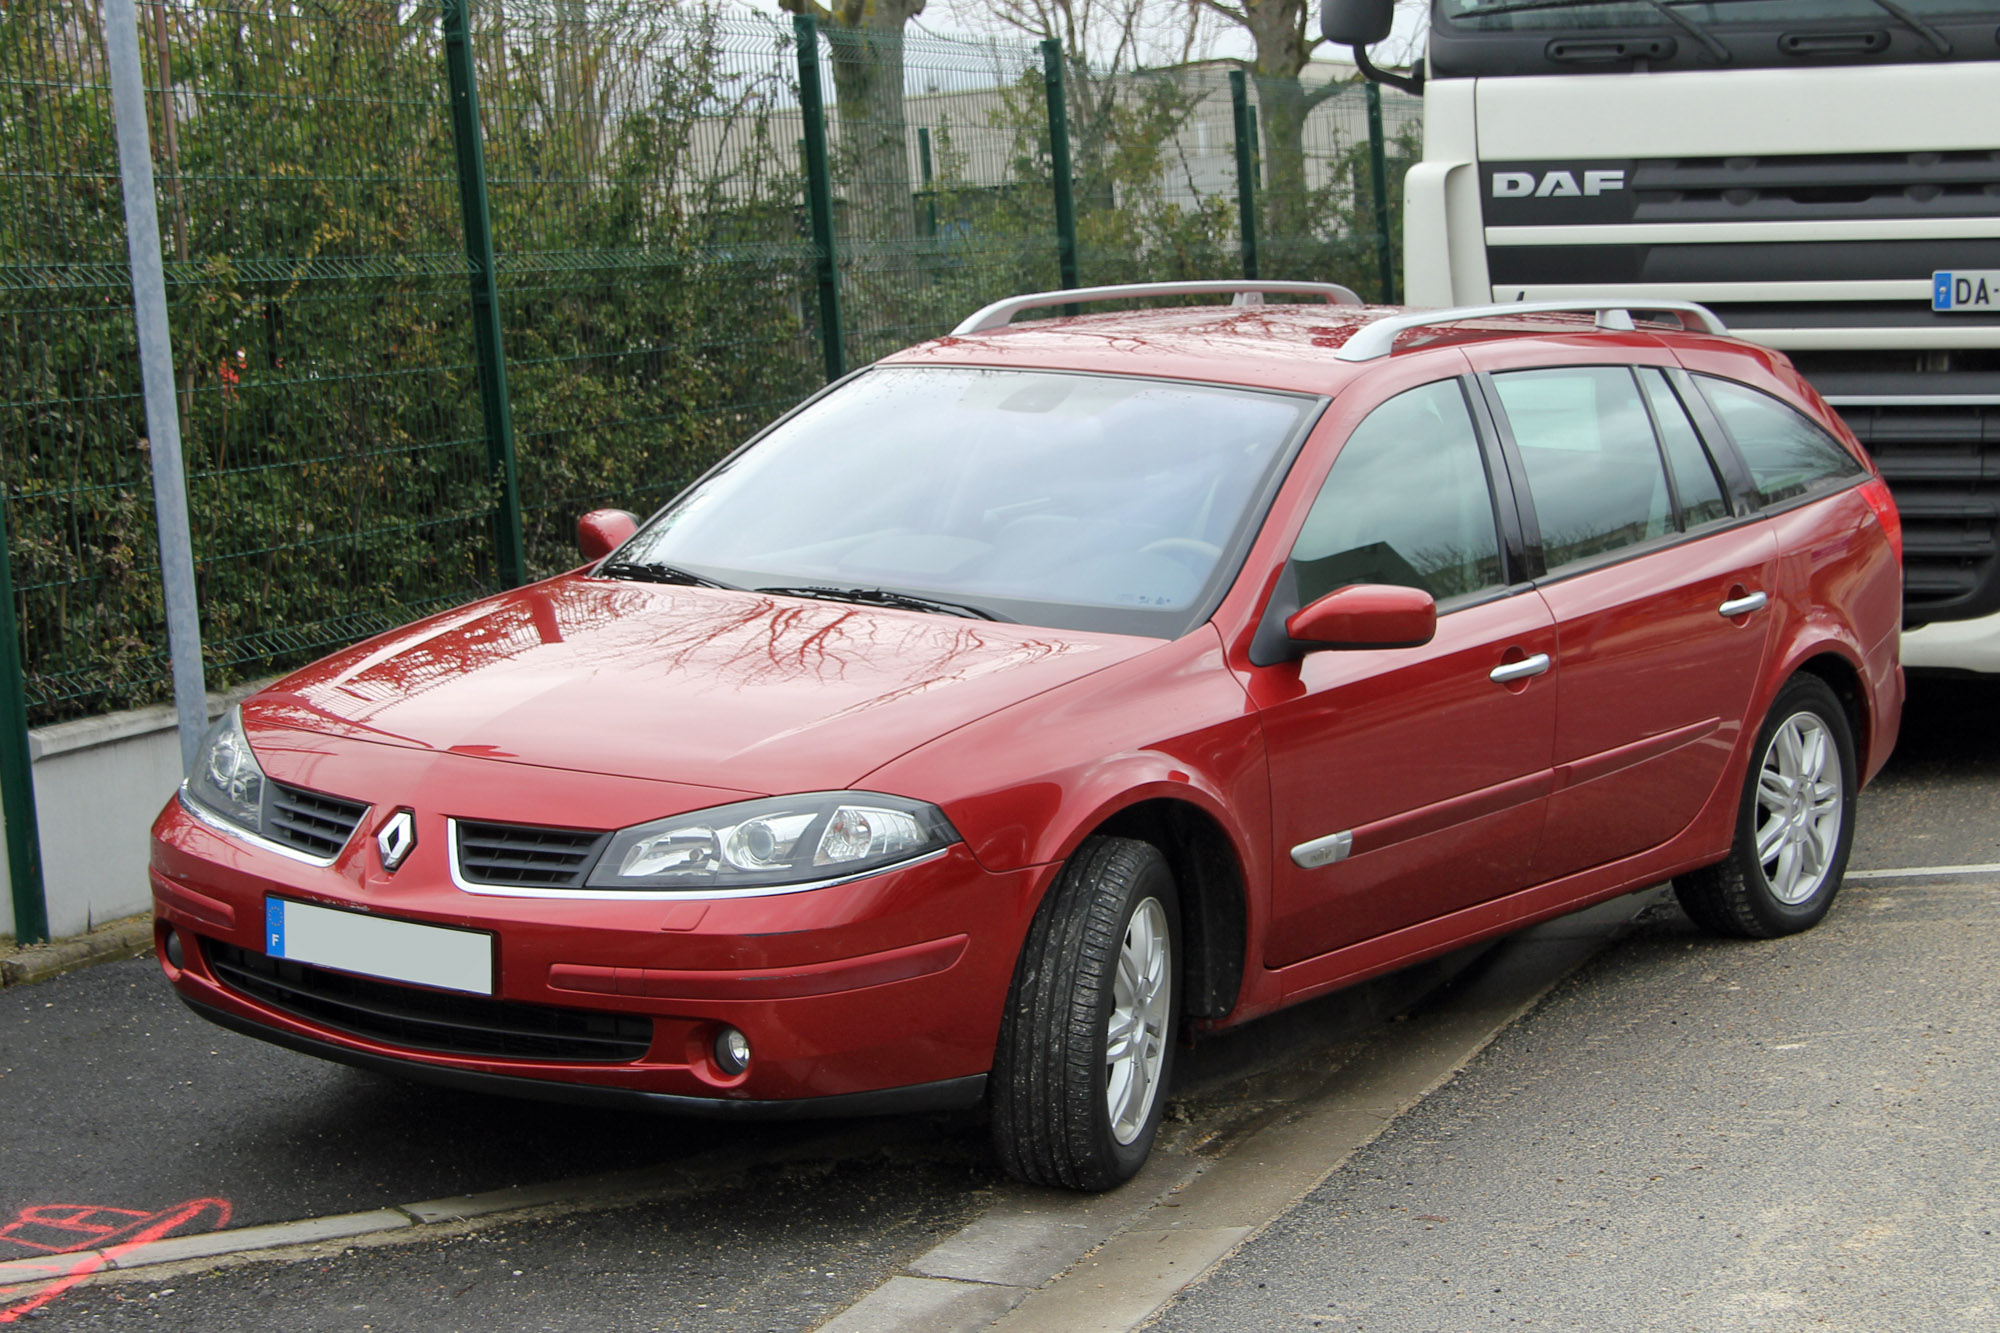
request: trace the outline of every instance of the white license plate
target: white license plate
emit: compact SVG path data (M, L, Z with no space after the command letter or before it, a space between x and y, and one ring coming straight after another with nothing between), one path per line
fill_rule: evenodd
M271 956L362 975L484 995L493 994L493 938L489 933L426 925L266 897L265 951Z
M1933 274L1932 300L1934 312L2000 312L2000 270L1974 270L1970 271L1940 271Z

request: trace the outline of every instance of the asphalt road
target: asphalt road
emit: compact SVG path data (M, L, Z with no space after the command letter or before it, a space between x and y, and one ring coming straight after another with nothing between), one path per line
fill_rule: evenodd
M1924 1326L1951 1327L2000 1264L1990 1238L1996 1132L1979 1117L1997 1088L1989 978L2000 946L2000 876L1989 881L1857 882L1818 931L1773 945L1706 942L1670 909L1607 954L1165 1316L1166 1328L1325 1326L1458 1329L1534 1321L1532 1326L1789 1327L1832 1312L1835 1327L1900 1328L1924 1300ZM963 1117L853 1124L851 1142L802 1163L777 1161L796 1127L708 1125L468 1096L334 1067L207 1026L174 1002L147 958L0 993L0 1215L58 1202L148 1212L200 1197L227 1200L236 1227L678 1160L746 1164L668 1199L495 1223L409 1243L75 1288L23 1321L60 1328L354 1329L417 1326L444 1329L802 1328L844 1306L985 1207L997 1184L977 1122ZM1855 868L2000 861L2000 693L1985 686L1920 685L1892 771L1865 795ZM1322 1060L1382 1009L1340 997L1207 1047L1189 1067L1213 1080L1257 1063Z
M2000 886L2000 875L1851 881L1830 917L1811 933L1773 942L1721 942L1699 936L1675 910L1662 912L1570 980L1466 1069L1162 1314L1151 1327L1176 1333L1255 1327L1397 1331L1514 1329L1992 1329L2000 1326ZM1896 768L1866 800L1857 868L2000 863L2000 690L1935 684L1922 688Z

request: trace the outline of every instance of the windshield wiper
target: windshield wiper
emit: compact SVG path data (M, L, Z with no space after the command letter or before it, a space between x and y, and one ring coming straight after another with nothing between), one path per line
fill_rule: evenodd
M962 617L998 621L1005 617L972 605L916 596L879 588L860 588L844 589L814 586L773 586L755 589L761 593L821 600L883 606L893 608L941 613Z
M1645 5L1693 37L1720 63L1730 63L1734 55L1712 32L1670 8L1671 4L1688 0L1622 0ZM1461 10L1460 17L1477 19L1493 15L1559 9L1591 7L1621 2L1621 0L1508 0L1504 3Z
M599 567L595 576L617 579L675 585L737 590L733 586L674 565L658 562L610 561Z
M1942 32L1893 0L1871 0L1874 4L1923 37L1939 55L1950 56L1953 51L1952 43Z

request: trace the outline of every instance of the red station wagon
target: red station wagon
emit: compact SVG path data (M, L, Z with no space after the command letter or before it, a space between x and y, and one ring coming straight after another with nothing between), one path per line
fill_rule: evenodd
M1670 877L1689 916L1712 932L1765 937L1808 928L1829 910L1849 856L1856 796L1893 747L1901 708L1899 521L1887 489L1847 430L1780 354L1734 340L1698 305L1538 304L1406 313L1317 284L1205 283L1065 291L1012 299L831 386L738 450L643 524L612 510L582 520L583 567L356 645L254 694L211 729L192 774L155 823L151 870L161 965L186 1003L222 1025L320 1056L480 1090L704 1114L843 1114L987 1104L999 1160L1026 1180L1102 1189L1136 1172L1154 1137L1179 1035L1220 1028ZM1010 322L1017 312L1228 291L1236 303Z

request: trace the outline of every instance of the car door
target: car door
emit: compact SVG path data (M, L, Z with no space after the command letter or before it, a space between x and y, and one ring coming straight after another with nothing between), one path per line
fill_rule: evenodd
M1537 587L1556 621L1558 678L1553 787L1533 879L1547 881L1659 846L1688 825L1712 794L1743 728L1768 644L1777 546L1768 523L1738 513L1664 368L1603 363L1497 371L1482 377L1524 500L1524 520L1544 563Z
M1328 413L1339 448L1290 550L1273 609L1301 606L1347 583L1387 583L1423 587L1438 600L1436 638L1416 648L1319 651L1253 668L1248 684L1265 731L1273 798L1273 904L1264 962L1278 967L1469 906L1523 885L1540 832L1554 726L1553 618L1523 579L1511 498L1496 506L1497 452L1475 427L1475 385L1454 376L1407 388L1365 406L1344 395Z

